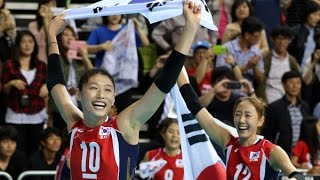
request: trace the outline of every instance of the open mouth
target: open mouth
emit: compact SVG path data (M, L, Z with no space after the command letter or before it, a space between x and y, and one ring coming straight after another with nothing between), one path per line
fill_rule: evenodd
M175 139L171 139L170 142L170 143L174 144L172 143L179 143L179 141Z
M239 125L238 128L238 130L242 131L247 130L248 130L248 126L243 125Z
M106 107L106 103L104 102L99 101L96 101L92 102L92 104L95 108L100 109L102 109Z

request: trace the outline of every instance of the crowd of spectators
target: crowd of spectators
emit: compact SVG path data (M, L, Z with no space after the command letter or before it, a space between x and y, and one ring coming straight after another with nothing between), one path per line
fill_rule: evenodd
M216 32L200 27L185 65L192 84L199 97L201 103L212 115L228 125L233 126L232 112L234 103L241 97L255 95L267 102L266 123L260 133L267 139L283 148L290 157L295 167L309 169L309 173L320 173L314 167L320 168L319 136L320 132L320 0L282 0L270 1L248 0L206 0L215 24L220 29ZM66 126L46 88L46 68L48 48L47 39L48 25L54 15L52 10L62 3L57 0L39 0L35 18L23 31L18 30L14 16L6 6L5 0L0 0L0 152L0 170L8 172L14 179L24 170L55 170L68 142L65 130ZM147 20L138 16L132 18L126 15L117 15L88 20L86 23L92 25L92 21L99 22L87 37L81 39L77 32L84 26L75 27L75 23L71 23L57 38L66 78L68 91L76 105L81 107L76 96L78 81L85 71L102 65L106 52L114 51L112 40L127 24L129 19L133 18L138 58L137 72L138 85L116 95L116 100L112 110L109 114L113 116L134 102L140 95L144 94L162 68L169 54L182 33L181 29L184 25L183 16L179 16L150 25ZM146 137L152 140L162 138L155 132L161 122L173 114L172 99L168 96L148 123L149 127ZM83 43L78 49L77 59L69 53L75 41ZM150 145L142 148L141 156L155 145ZM122 86L127 81L118 81L115 86ZM220 156L224 158L224 151L217 149ZM146 50L151 50L152 55L148 54ZM152 65L147 69L147 63Z

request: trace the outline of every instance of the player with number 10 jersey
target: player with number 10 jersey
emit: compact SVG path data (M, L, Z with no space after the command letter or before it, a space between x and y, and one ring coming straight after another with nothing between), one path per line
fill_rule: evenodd
M71 171L72 179L82 180L83 179L132 179L134 176L134 169L137 163L138 145L131 145L126 142L119 131L116 122L116 118L107 118L105 122L101 126L93 128L89 128L84 125L82 120L80 120L72 127L71 132Z

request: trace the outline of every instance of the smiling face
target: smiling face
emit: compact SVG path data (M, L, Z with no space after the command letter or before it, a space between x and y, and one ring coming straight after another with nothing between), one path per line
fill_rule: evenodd
M96 74L92 76L91 76L85 84L83 84L81 92L78 93L78 99L81 103L85 118L86 121L90 121L90 124L96 124L104 121L106 116L115 100L115 95L114 86L112 80L108 77L102 74Z
M169 150L173 151L174 150L180 149L180 142L179 131L179 127L177 123L171 123L165 131L161 133L162 136L164 140L165 147Z
M19 42L20 52L22 56L31 56L34 50L35 46L35 42L33 38L29 35L24 35L21 39L20 44Z
M262 127L264 120L264 116L259 115L256 108L250 101L246 100L245 100L237 104L234 114L234 122L235 128L236 128L240 139L240 143L245 146L251 145L256 141L256 137L258 129L258 127Z

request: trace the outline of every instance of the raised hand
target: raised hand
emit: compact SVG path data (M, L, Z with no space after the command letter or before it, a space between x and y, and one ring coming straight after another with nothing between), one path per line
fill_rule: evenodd
M220 81L213 87L213 90L215 93L216 94L223 92L227 90L226 86L227 82L231 81L228 79L224 79Z
M106 51L111 51L113 49L112 42L109 40L101 44L102 49Z
M62 32L65 28L67 24L65 20L62 18L64 18L66 14L65 12L57 16L50 22L49 27L49 35L52 36L56 36Z
M184 1L183 13L186 20L186 27L196 29L200 26L199 25L201 14L201 5L198 5L194 2L187 0Z

